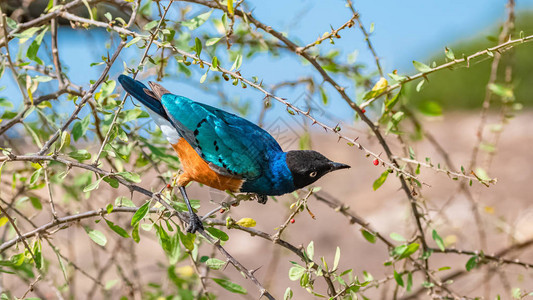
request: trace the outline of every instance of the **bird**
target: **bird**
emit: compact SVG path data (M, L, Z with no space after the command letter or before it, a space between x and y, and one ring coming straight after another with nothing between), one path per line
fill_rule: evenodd
M150 89L141 82L123 74L117 78L126 92L143 104L177 154L183 171L177 179L177 185L188 209L189 215L189 224L186 230L193 233L204 228L202 222L192 209L185 187L192 180L219 190L256 194L260 203L265 204L268 196L282 195L310 185L326 174L336 170L350 168L349 165L332 161L318 152L311 150L293 150L285 152L274 138L265 130L244 118L209 105L194 101L186 97L173 94L158 83L149 82Z

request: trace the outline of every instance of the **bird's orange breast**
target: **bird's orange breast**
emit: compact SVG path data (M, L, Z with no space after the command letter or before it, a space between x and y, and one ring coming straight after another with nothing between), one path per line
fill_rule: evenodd
M210 168L207 162L203 159L200 156L185 139L180 138L176 144L172 144L172 146L177 153L181 163L184 173L181 174L178 179L178 184L181 186L185 186L191 181L195 181L220 190L229 190L233 192L238 192L242 184L243 180L218 174Z

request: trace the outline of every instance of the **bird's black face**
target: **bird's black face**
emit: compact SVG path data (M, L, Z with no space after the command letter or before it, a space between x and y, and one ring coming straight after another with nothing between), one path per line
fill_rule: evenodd
M333 162L318 152L310 150L299 150L295 151L291 151L287 152L286 160L288 167L292 174L294 186L299 189L308 185L314 182L329 172L350 167L349 165Z

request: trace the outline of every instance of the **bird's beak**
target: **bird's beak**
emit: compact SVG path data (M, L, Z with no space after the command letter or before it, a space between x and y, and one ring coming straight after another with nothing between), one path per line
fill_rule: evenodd
M331 167L331 171L335 171L336 170L350 168L350 166L345 164L335 162L331 162L330 165Z

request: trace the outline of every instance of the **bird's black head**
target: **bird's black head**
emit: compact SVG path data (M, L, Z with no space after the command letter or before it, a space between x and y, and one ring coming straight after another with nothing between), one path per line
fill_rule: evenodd
M341 169L350 168L350 166L345 164L333 162L318 152L310 150L298 150L287 152L286 161L288 167L292 174L294 186L298 189L306 186L314 182L329 172Z

